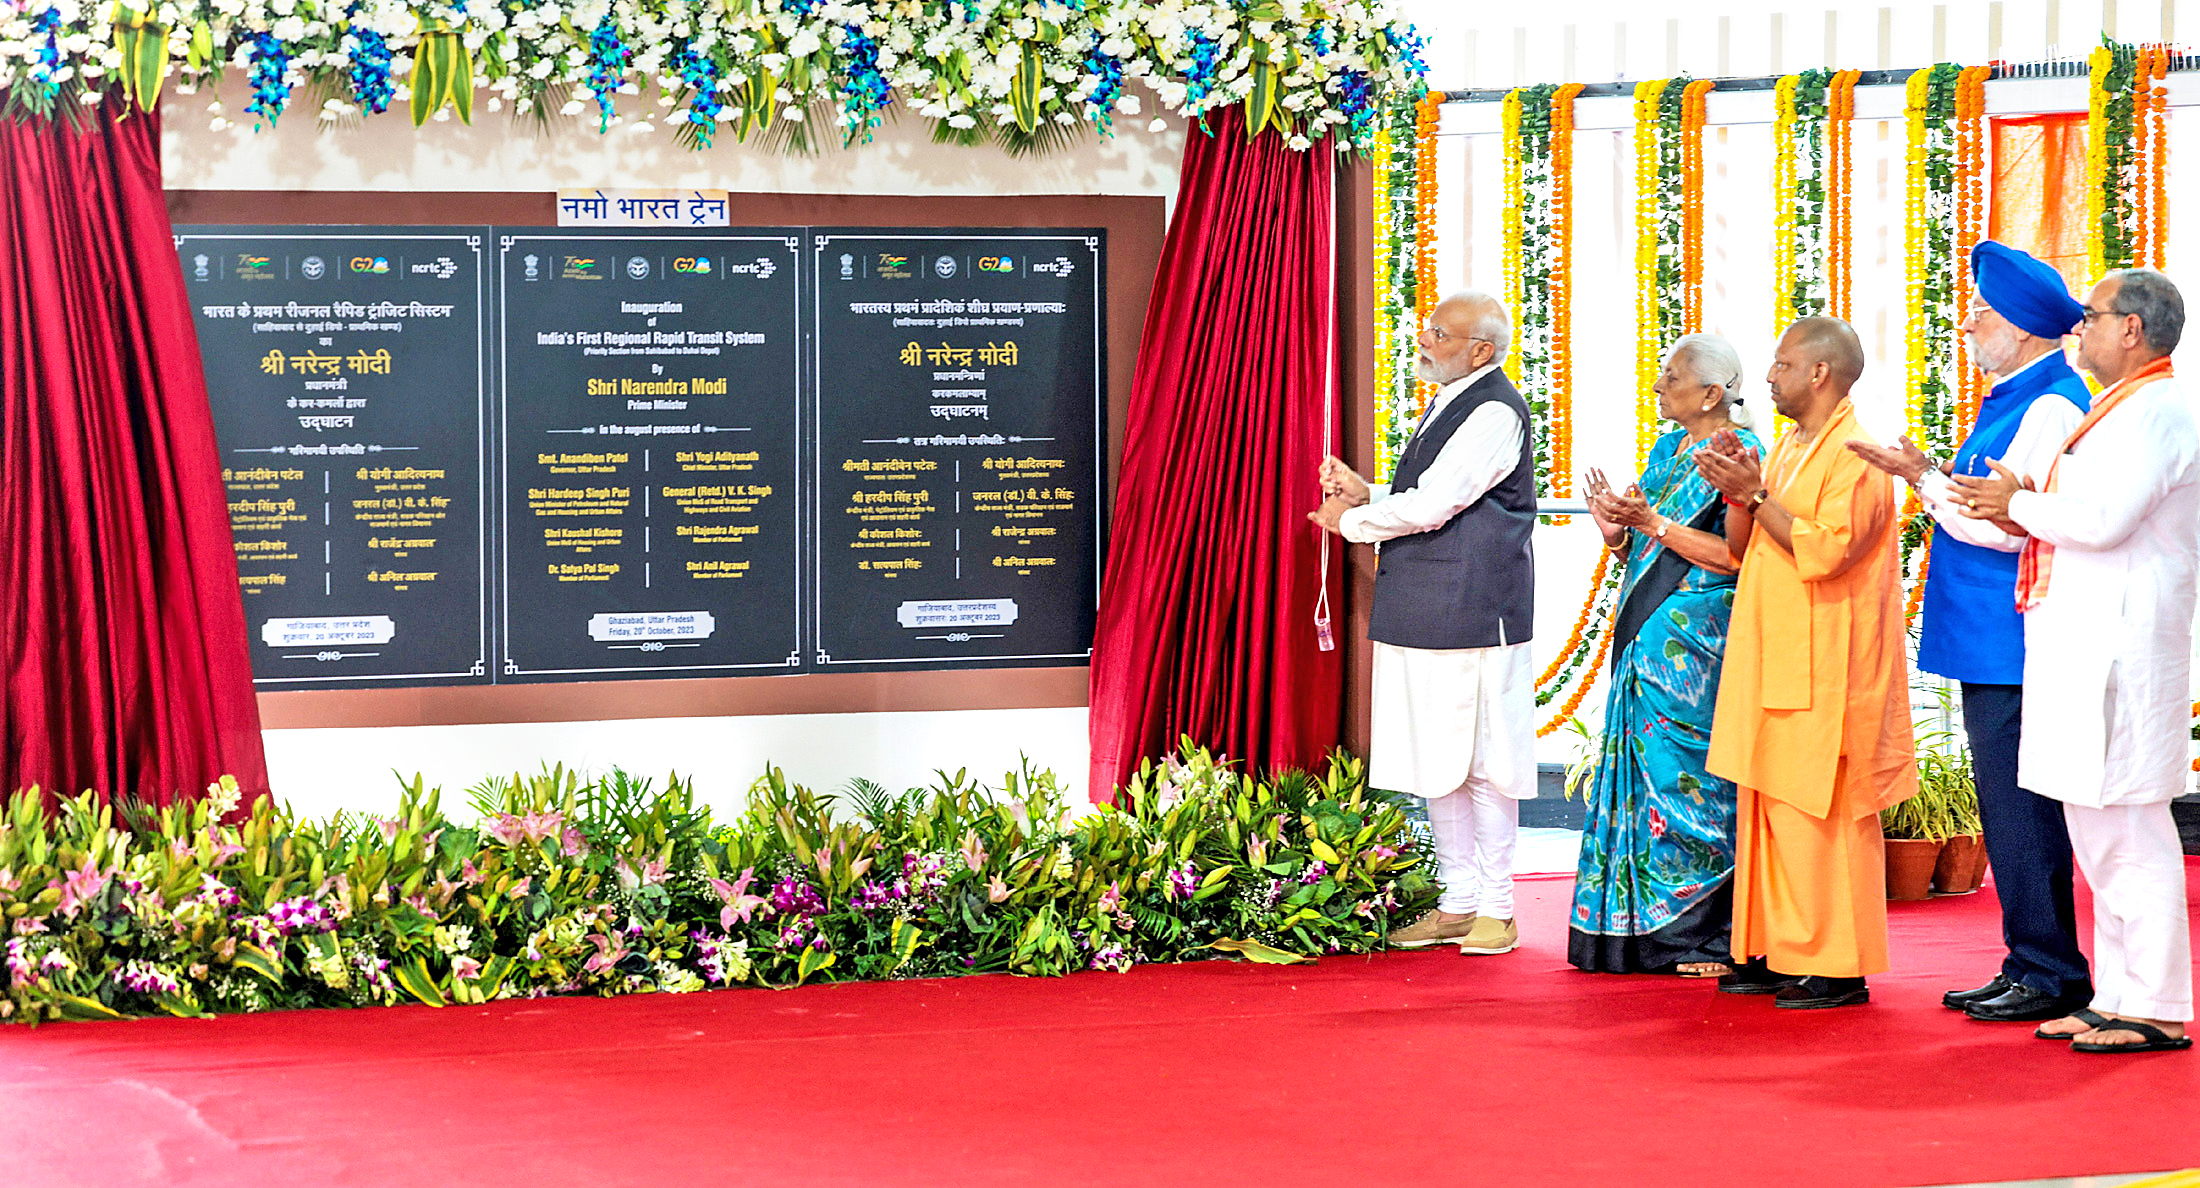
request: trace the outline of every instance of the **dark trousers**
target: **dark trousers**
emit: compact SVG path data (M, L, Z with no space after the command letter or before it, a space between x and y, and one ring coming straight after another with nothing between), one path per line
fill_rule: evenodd
M1963 715L1970 744L1986 850L2002 912L2004 938L2008 953L2001 970L2005 977L2049 994L2091 995L2088 965L2079 947L2072 886L2073 858L2061 803L2018 787L2018 752L2021 722L2021 685L1966 683L1961 684Z

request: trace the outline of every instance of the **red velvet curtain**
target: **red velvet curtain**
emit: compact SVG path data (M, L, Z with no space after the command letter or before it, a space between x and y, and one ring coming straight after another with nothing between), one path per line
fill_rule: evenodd
M1211 136L1192 131L1137 359L1091 670L1091 794L1107 800L1143 758L1161 755L1183 735L1257 768L1312 765L1339 740L1342 689L1341 650L1319 650L1313 616L1323 582L1336 597L1343 550L1332 547L1323 573L1318 530L1304 518L1320 501L1316 472L1323 451L1336 449L1343 422L1332 385L1334 159L1327 146L1292 152L1272 130L1249 143L1235 107L1208 114Z
M37 783L59 794L91 789L164 803L195 795L220 774L234 774L251 794L265 791L267 780L224 488L192 317L164 203L157 117L140 113L118 123L113 105L51 122L0 120L0 592L0 645L6 660L0 699L0 789Z

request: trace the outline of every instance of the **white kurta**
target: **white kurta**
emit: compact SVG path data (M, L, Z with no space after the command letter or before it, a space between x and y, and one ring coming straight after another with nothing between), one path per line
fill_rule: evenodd
M2176 378L2153 381L2102 418L2058 465L2056 493L2018 491L2010 501L2010 519L2054 548L2046 594L2025 616L2024 731L2019 756L2020 786L2071 805L2097 807L2169 801L2186 790L2196 580L2200 580L2200 434Z
M1435 650L1374 643L1370 783L1430 799L1451 794L1472 778L1514 800L1535 797L1532 658L1526 640L1492 647ZM1373 485L1369 504L1344 513L1339 533L1355 543L1373 543L1439 528L1478 500L1517 466L1525 425L1512 408L1493 401L1476 408L1449 438L1413 489L1393 495L1386 486ZM1442 388L1421 418L1423 427L1451 400L1492 370L1486 367Z

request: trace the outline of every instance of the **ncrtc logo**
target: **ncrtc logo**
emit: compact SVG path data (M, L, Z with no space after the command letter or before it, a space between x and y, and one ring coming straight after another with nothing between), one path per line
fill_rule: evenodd
M978 259L976 266L978 271L982 273L1012 273L1016 267L1012 257L1004 256L985 256Z
M707 257L680 257L673 260L672 269L676 274L687 274L706 275L712 272L711 260Z
M750 275L760 279L769 279L776 271L778 266L775 261L768 257L760 257L751 263L729 264L727 269L729 273Z
M357 256L349 259L348 264L350 271L357 273L387 274L390 267L386 257Z
M1029 266L1030 272L1051 274L1061 277L1068 277L1073 273L1075 265L1069 257L1057 257L1054 261L1035 263Z

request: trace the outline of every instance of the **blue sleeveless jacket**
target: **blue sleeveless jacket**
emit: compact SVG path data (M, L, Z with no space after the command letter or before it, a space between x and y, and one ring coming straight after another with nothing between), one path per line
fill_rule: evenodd
M2019 556L1962 542L1935 526L1922 605L1923 620L1916 664L1921 670L1961 682L2017 685L2022 683L2024 650L2021 618L2013 599ZM2036 399L2067 399L2081 411L2090 408L2091 392L2058 350L2006 381L1996 384L1982 404L1975 427L1954 456L1955 473L1990 475L1985 458L2002 459L2011 445L2026 411Z

